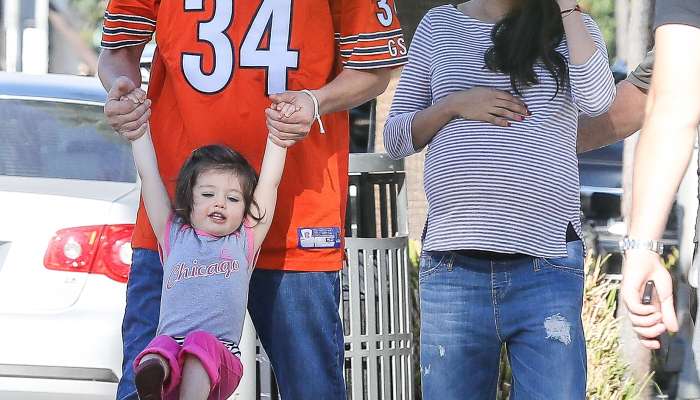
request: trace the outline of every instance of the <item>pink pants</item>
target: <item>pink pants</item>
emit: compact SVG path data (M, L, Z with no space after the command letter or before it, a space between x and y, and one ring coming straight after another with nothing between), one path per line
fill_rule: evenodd
M179 387L184 360L186 355L191 355L197 358L203 365L211 383L211 390L209 400L227 399L237 388L243 373L243 367L239 358L231 353L217 338L205 331L194 331L187 335L182 346L169 336L163 335L155 337L149 344L136 358L134 362L134 369L138 365L143 357L148 354L158 354L168 362L170 372L165 384L164 392L167 400L178 398Z

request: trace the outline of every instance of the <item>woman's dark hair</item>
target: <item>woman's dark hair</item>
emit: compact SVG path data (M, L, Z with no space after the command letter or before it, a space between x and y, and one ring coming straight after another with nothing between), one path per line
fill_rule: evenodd
M260 210L252 195L257 184L257 175L254 169L241 154L223 145L207 145L194 150L182 166L177 179L175 193L175 214L187 224L191 224L190 217L193 205L193 190L200 174L209 170L229 171L237 175L240 181L245 208L245 215L249 216L258 222L263 216L251 214L251 205Z
M509 75L512 87L517 94L521 94L520 88L539 83L533 66L538 62L542 62L556 82L555 97L559 89L567 86L569 81L567 62L562 54L555 50L563 39L564 31L560 10L555 0L522 0L515 8L493 27L491 37L494 45L485 53L485 63L488 69Z

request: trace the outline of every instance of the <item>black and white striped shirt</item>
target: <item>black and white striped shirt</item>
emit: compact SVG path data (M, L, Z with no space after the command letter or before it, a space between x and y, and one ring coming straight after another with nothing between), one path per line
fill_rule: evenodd
M583 19L596 45L596 52L582 66L569 63L570 85L554 97L556 86L554 79L542 65L534 65L540 84L522 89L522 98L532 114L522 122L511 122L511 127L500 127L484 122L456 118L442 127L429 144L425 162L424 185L428 201L428 228L422 248L433 251L470 249L548 257L566 257L566 232L569 221L581 235L579 186L576 151L576 131L579 111L589 115L602 114L608 109L615 96L614 80L608 64L606 48L598 27L588 15ZM494 25L467 16L450 4L431 9L421 22L413 38L409 53L409 64L404 67L384 131L385 148L392 157L401 158L415 153L411 138L411 126L414 115L452 93L480 86L513 92L508 75L489 71L484 64L484 53L493 44L489 36ZM568 45L564 39L557 50L569 61Z

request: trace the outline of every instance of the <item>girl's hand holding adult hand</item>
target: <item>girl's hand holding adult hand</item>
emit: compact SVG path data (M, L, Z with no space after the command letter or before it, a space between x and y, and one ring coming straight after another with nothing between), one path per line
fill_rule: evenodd
M303 92L299 91L290 91L282 93L270 95L272 105L265 110L266 122L270 139L276 144L283 147L290 147L294 144L306 138L314 122L314 103L310 96Z
M529 112L525 103L508 92L486 87L474 87L474 88L457 92L449 95L446 99L454 117L458 117L470 120L475 120L487 122L499 126L510 126L510 121L519 122L523 121L525 117L531 115Z

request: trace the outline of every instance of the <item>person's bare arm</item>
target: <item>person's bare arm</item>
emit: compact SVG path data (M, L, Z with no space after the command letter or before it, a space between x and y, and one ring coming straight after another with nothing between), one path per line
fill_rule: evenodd
M577 152L581 153L599 148L622 140L641 129L644 119L644 109L647 97L646 91L625 80L617 84L616 97L608 111L600 116L592 117L583 115L579 118L577 144Z
M172 206L166 189L160 176L156 156L150 134L148 131L144 135L132 141L132 147L133 155L138 172L141 179L141 194L151 226L162 248L164 243L167 221L172 212Z
M562 19L569 51L571 63L577 65L583 64L588 61L596 49L595 44L591 36L586 27L581 12L575 11L562 14ZM572 9L577 6L576 0L557 0L562 11Z
M645 238L657 239L663 232L667 217L677 189L690 161L700 118L700 36L700 29L694 28L684 25L663 25L656 30L657 55L647 109L647 115L636 151L634 169L634 184L631 232Z
M111 90L115 80L120 77L126 77L135 85L134 88L139 86L141 79L140 67L139 65L141 55L145 46L143 43L142 45L129 46L116 49L103 49L99 57L98 64L98 75L103 85L107 91Z
M700 117L700 29L688 25L662 25L656 31L656 59L647 108L647 115L636 150L634 168L631 218L629 236L638 239L659 240L663 234L668 214L680 182L688 167ZM636 333L647 347L658 348L657 336L667 330L676 331L678 327L674 309L671 277L656 253L640 249L627 251L623 271L622 296L630 312L630 319ZM655 282L660 304L642 305L640 300L643 287L648 279Z
M360 105L382 94L386 89L390 80L392 68L381 68L366 70L358 70L346 68L334 79L322 88L312 91L316 96L319 102L319 111L321 115L339 111L347 110Z
M140 91L141 76L139 63L145 44L114 49L104 49L100 55L98 62L98 75L103 85L108 92L104 112L108 122L115 130L129 139L136 139L145 133L147 128L146 123L150 115L150 99L137 104L128 100L119 100L124 96L135 91ZM145 93L141 93L144 98Z
M269 230L272 223L276 205L278 188L280 183L284 168L287 149L276 144L271 139L269 135L257 185L254 192L254 198L258 206L258 210L253 210L254 213L259 212L262 219L253 227L254 237L254 253L257 253Z

